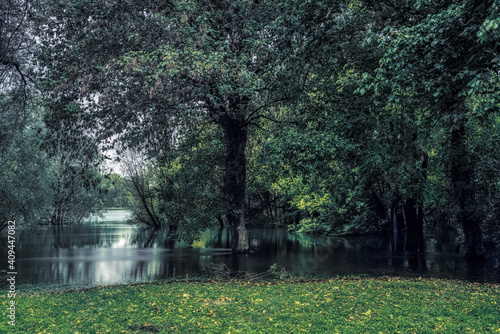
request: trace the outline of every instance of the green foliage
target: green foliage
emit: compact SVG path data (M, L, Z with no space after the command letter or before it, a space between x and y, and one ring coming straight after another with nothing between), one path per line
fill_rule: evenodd
M394 228L396 209L406 206L406 221L410 221L410 210L418 211L420 230L424 220L444 223L465 221L471 226L479 226L481 221L493 222L499 216L498 201L499 119L498 1L474 1L470 0L395 2L356 1L352 2L277 1L129 1L125 4L105 1L45 1L37 30L41 42L40 67L44 67L43 88L53 94L46 100L50 112L45 118L54 146L69 157L63 166L92 170L102 147L117 139L146 153L148 162L126 179L134 196L137 219L154 226L170 226L179 238L189 239L205 227L215 223L235 225L244 214L256 223L284 224L302 232L350 232ZM108 192L120 191L105 180Z
M134 214L133 220L155 227L167 227L172 231L170 238L183 240L189 242L197 238L200 232L218 222L222 223L223 217L227 210L226 205L221 193L222 173L222 163L224 155L224 147L221 139L221 135L215 126L211 124L207 124L186 137L179 143L179 147L175 155L164 157L161 162L148 160L144 156L130 153L122 155L121 163L125 174L124 185L133 198L131 208Z
M485 236L490 241L499 240L498 224L500 201L499 192L500 178L500 171L498 162L500 158L500 148L499 144L500 136L500 97L498 93L484 92L479 89L475 95L471 96L468 100L470 111L467 126L467 145L472 154L476 170L474 183L476 191L481 200L477 202L476 209L477 215L482 218L485 225ZM497 74L492 76L491 81L481 86L488 86L499 87L500 82L500 78Z
M50 187L53 191L52 201L47 220L44 222L45 224L58 225L81 223L85 222L88 217L101 215L105 207L103 193L100 188L101 177L96 169L88 168L84 168L70 164L61 164L57 162L52 165L50 180Z
M484 123L485 112L498 111L495 85L499 62L495 62L494 47L491 43L483 43L478 40L479 29L489 15L494 15L494 7L489 7L488 2L476 3L472 1L459 1L430 7L418 6L417 10L422 14L421 18L403 27L395 27L384 29L379 44L383 54L370 87L381 97L388 102L411 106L411 118L424 121L414 130L427 129L431 130L417 135L428 152L441 151L440 156L434 155L430 159L429 171L432 178L440 175L446 179L432 184L448 184L448 194L428 187L426 191L436 197L448 198L447 211L459 213L458 217L468 217L468 213L476 210L477 202L467 195L479 190L472 174L477 174L478 160L470 144L481 146L488 145L485 136L476 136L462 130L474 124L489 127L492 123ZM471 98L477 94L487 96L481 108L471 109ZM478 221L481 214L476 214L474 220ZM439 142L433 142L432 139L441 137Z
M132 212L132 220L139 223L155 228L158 228L164 225L164 220L158 212L158 208L159 200L155 189L157 183L155 177L156 170L154 164L147 160L141 152L129 150L121 154L121 168L125 175L123 184L126 190L130 195L130 208Z
M498 44L500 40L500 2L497 0L492 3L491 13L489 17L484 21L479 30L478 35L479 39L483 42L492 42Z
M297 51L282 30L279 10L284 3L271 1L250 2L246 0L230 1L190 1L154 2L146 4L134 1L127 6L112 2L102 1L88 3L74 0L61 5L58 1L45 1L45 8L40 10L38 30L42 46L41 66L47 69L44 79L44 90L53 92L47 102L56 121L65 118L69 121L64 127L56 122L50 127L69 141L77 135L86 134L85 130L92 129L98 141L120 139L129 147L141 147L161 165L164 158L177 149L176 143L185 139L186 134L208 121L215 122L224 135L225 159L223 198L232 209L225 212L228 222L235 232L234 251L248 251L244 214L244 205L246 185L246 165L245 148L248 130L269 106L283 100L292 99L301 88L300 67L287 67L289 56ZM43 52L52 53L47 58Z
M3 106L0 110L2 114L0 125L0 180L3 185L1 190L0 221L1 228L7 220L16 220L19 225L25 227L41 224L57 224L81 222L101 208L101 200L97 189L97 185L99 181L91 168L83 167L68 155L61 152L48 154L44 148L47 131L42 120L46 110L33 102L27 104L14 95L4 94L0 97Z
M364 6L352 6L340 21L322 19L329 32L321 31L320 43L308 45L311 66L307 95L300 105L289 106L301 115L294 126L273 128L272 134L262 141L262 152L258 153L261 178L269 180L265 187L288 202L300 214L301 222L293 228L303 231L345 231L378 229L389 221L391 211L397 203L415 199L436 222L447 222L459 213L450 172L450 166L455 149L459 155L464 150L450 146L450 134L458 125L459 119L466 119L469 132L468 151L473 152L477 174L474 189L490 198L477 206L479 216L492 216L497 198L492 191L497 183L492 167L494 138L498 129L495 125L497 106L496 72L491 44L479 44L477 38L477 27L470 22L482 23L488 14L484 4L476 8L468 1L449 4L441 3L436 7L422 2L413 6L395 5L396 12L389 12L382 6L369 2ZM459 110L449 111L450 100L476 103L465 116ZM333 31L347 38L349 46L331 35ZM388 20L389 26L379 25L383 19ZM478 95L482 98L480 106L475 102ZM475 130L489 135L472 135ZM487 210L478 208L489 202ZM372 26L367 30L365 24L368 20Z
M48 153L50 161L50 188L53 192L51 208L45 223L55 225L79 223L104 208L102 200L102 192L98 191L101 178L99 171L100 150L92 134L80 130L75 124L80 122L78 114L80 108L75 104L70 104L64 108L65 116L58 118L51 114L49 110L45 111L44 123L48 127L44 137L44 151ZM61 136L59 132L48 131L55 126L66 129L67 137Z
M224 147L220 133L215 126L208 124L183 141L176 157L158 168L156 176L158 186L157 190L160 202L159 209L168 224L177 227L177 232L180 238L188 242L197 238L200 232L215 224L223 224L224 216L229 209L223 197L221 189L222 185Z
M340 278L323 281L307 281L299 283L248 283L244 281L230 282L181 282L115 286L63 293L20 294L16 296L16 310L23 310L24 316L16 316L16 330L25 332L92 333L120 332L127 333L155 332L160 333L178 332L183 333L251 333L274 332L343 333L478 333L499 331L498 296L500 288L497 284L483 284L431 279L371 278ZM6 318L8 298L3 298L2 303L2 315ZM7 334L9 325L5 321L0 324L0 329Z
M290 128L283 131L280 136L272 135L264 142L262 152L259 156L262 165L267 164L274 174L268 188L273 192L287 198L292 206L304 216L300 222L300 231L317 232L329 230L331 216L335 203L335 189L338 184L337 166L335 160L334 146L325 141L332 138L323 138L329 133L324 133L308 131L307 135Z
M298 212L290 204L290 199L284 191L274 189L273 185L276 181L278 176L281 172L279 159L282 158L275 152L273 152L275 143L271 134L275 127L263 120L259 123L261 128L256 131L252 135L247 148L248 166L248 181L246 197L246 204L247 216L251 225L268 226L286 225L291 223L298 218Z
M31 106L23 111L24 102L19 100L15 95L1 94L0 99L2 106L0 110L0 182L2 186L0 190L0 228L3 228L8 220L16 220L19 225L26 226L37 223L44 218L50 206L50 200L53 194L50 188L51 163L44 151L41 149L42 139L39 133L43 127L41 120L42 109L37 106Z
M246 122L259 115L258 110L284 93L276 87L286 86L290 91L300 83L289 74L283 64L288 48L280 47L284 37L279 34L277 3L269 2L251 3L247 1L174 1L168 4L161 1L146 3L134 1L125 6L117 3L102 1L91 2L69 1L62 6L56 1L45 1L45 25L39 24L39 34L45 51L52 56L40 55L40 59L49 70L44 78L45 88L61 98L58 104L50 102L53 113L61 117L68 104L74 103L83 97L87 98L85 127L99 130L101 138L109 138L117 134L131 146L147 145L149 150L168 152L172 147L172 135L178 131L182 133L192 125L211 119L223 127L222 119L227 116ZM92 99L93 94L98 94L100 99ZM106 124L103 129L98 122ZM121 82L117 86L111 82ZM54 39L54 33L60 38Z
M131 205L131 196L130 192L126 188L125 183L125 179L119 174L114 173L112 174L102 176L102 181L100 182L99 191L102 195L103 206L107 208L129 208Z

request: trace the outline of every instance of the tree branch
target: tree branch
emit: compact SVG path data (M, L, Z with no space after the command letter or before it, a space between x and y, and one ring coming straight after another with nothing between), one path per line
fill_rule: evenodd
M251 112L250 113L245 121L247 123L252 122L252 121L257 119L260 118L260 115L259 115L255 117L251 117L255 114L260 110L264 108L266 108L276 103L288 100L290 98L288 97L284 97L270 102L262 105L258 108Z
M254 124L256 123L252 123L252 121L260 118L264 118L276 123L285 123L294 124L298 125L299 123L296 121L288 121L282 120L282 121L274 119L268 116L263 115L259 115L249 120L248 124Z

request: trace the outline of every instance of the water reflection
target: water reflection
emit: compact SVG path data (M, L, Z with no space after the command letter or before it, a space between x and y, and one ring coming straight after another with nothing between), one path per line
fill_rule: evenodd
M202 272L207 265L223 263L231 269L252 272L264 272L275 263L296 275L307 276L330 276L358 274L381 275L430 276L500 282L500 264L498 250L492 249L491 260L475 265L467 264L460 253L456 238L446 232L447 243L436 242L440 235L427 236L426 253L414 254L397 251L390 235L382 235L339 237L315 236L289 233L284 229L249 229L249 237L252 253L245 255L232 255L230 246L231 240L230 230L208 230L201 234L200 240L190 245L170 241L165 231L144 229L118 222L100 222L100 224L50 228L38 231L19 231L16 240L16 258L18 285L48 283L67 286L96 285L148 281ZM1 235L0 254L7 254L6 235ZM6 280L2 280L0 288L4 289Z

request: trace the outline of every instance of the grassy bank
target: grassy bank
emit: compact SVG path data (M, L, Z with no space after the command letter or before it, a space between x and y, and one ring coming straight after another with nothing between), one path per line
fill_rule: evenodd
M480 284L432 279L362 278L319 281L278 283L212 282L178 282L106 287L84 291L48 294L21 294L16 296L16 325L14 333L256 333L483 333L500 333L500 285ZM7 313L8 298L4 295L1 301L1 313L0 332L9 333Z

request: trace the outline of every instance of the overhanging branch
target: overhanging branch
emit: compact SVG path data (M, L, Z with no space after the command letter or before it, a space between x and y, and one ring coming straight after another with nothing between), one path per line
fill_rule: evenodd
M254 116L255 114L261 110L261 109L266 108L274 104L284 101L289 100L289 97L285 97L278 99L265 104L264 104L251 112L250 113L245 121L247 123L249 123L253 121L263 116L261 115Z

